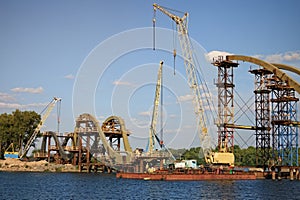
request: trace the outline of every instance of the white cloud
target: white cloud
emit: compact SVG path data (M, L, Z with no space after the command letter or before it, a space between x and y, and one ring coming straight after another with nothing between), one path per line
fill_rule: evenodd
M15 97L9 94L5 93L0 93L0 101L9 102L16 101Z
M209 105L204 105L204 110L209 111L217 111L217 106Z
M106 119L105 116L98 116L97 118L100 123L102 124L105 120Z
M19 87L11 89L11 91L20 93L21 92L27 93L38 94L43 92L45 90L41 87L35 88L26 88Z
M274 55L269 55L264 58L262 58L268 62L282 62L282 56L278 54L272 54Z
M116 81L113 82L113 85L117 85L130 86L134 86L134 84L129 82L116 80Z
M20 104L12 103L8 103L0 102L0 108L16 109L20 109L22 106Z
M264 60L268 62L273 63L289 62L300 61L300 51L293 51L295 52L290 51L290 52L281 53L268 55L256 55L252 56L263 60Z
M300 51L296 52L288 52L284 54L283 59L286 61L299 61L300 59Z
M193 95L189 94L181 96L178 97L178 102L184 102L193 100Z
M290 51L288 52L281 53L266 55L253 55L253 57L264 60L268 62L275 63L287 62L300 61L300 51ZM206 57L209 62L213 62L213 61L218 59L219 56L223 56L223 61L227 55L234 55L231 53L223 51L219 51L215 50L216 51L211 51L206 54Z
M12 103L8 103L0 102L0 108L11 109L24 109L33 108L40 107L44 107L49 103L38 103L24 104Z
M101 120L105 120L105 116L98 116L98 119Z
M141 128L148 128L150 125L150 121L146 120L142 120L135 118L131 118L131 121L136 125Z
M191 125L186 125L182 128L185 129L195 129L195 126Z
M175 114L170 114L169 117L172 118L177 118L177 115Z
M207 92L203 92L201 95L201 96L203 99L203 101L208 101L206 100L211 101L213 100L213 96L215 96L209 91L205 91ZM216 95L215 98L217 98Z
M222 59L225 60L227 55L232 55L232 53L221 51L214 50L216 51L211 51L206 54L206 59L210 62L214 62L214 61L219 59L220 56L224 58Z
M164 133L169 134L175 134L179 131L181 130L179 129L166 129L165 128Z
M138 113L138 115L143 116L151 116L152 113L149 111L146 111Z
M67 74L69 75L64 76L64 78L69 79L70 79L70 80L75 78L76 77L72 74Z

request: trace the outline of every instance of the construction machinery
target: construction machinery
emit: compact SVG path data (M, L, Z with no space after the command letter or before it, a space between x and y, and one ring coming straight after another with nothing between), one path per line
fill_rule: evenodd
M4 153L4 157L5 159L8 158L18 158L18 153L20 152L16 151L15 152L14 143L11 143L5 151Z
M52 101L47 105L45 109L45 113L42 117L40 122L36 128L35 129L33 133L28 141L25 146L23 150L22 151L22 147L19 152L19 158L21 159L26 155L30 148L32 144L35 140L43 125L49 116L51 112L55 106L57 102L61 102L61 98L54 97Z
M188 33L188 13L184 13L183 17L180 17L170 12L169 10L174 10L154 4L153 3L154 13L155 18L157 9L172 19L176 23L176 27L181 48L186 72L189 86L192 91L194 98L193 100L194 104L194 110L196 115L198 126L198 131L200 139L201 146L204 154L205 161L209 164L223 164L234 165L234 153L224 151L216 152L211 151L209 134L208 133L203 102L201 98L200 86L198 82L197 72L196 68L196 64L190 39ZM156 20L157 19L153 18L153 27L155 27ZM174 60L176 56L176 50L174 50Z
M153 111L152 114L152 118L150 127L149 132L149 148L148 150L150 154L153 152L154 148L155 138L159 143L161 148L163 145L163 140L158 138L156 131L156 128L158 115L159 101L161 96L162 78L162 71L163 61L160 61L160 65L159 68L157 81L155 94Z

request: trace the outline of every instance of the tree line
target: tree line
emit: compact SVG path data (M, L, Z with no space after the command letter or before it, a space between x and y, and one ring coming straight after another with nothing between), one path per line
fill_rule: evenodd
M238 145L235 145L234 148L235 161L235 165L240 166L255 166L256 164L256 151L255 147L251 146L245 149L241 149ZM196 159L198 164L200 165L204 165L205 164L205 160L203 154L203 150L202 152L201 147L192 147L194 148L186 149L181 149L178 154L178 151L174 149L170 149L174 157L179 160L184 159L188 160L189 159ZM216 149L213 151L217 151Z
M247 148L241 148L237 145L234 146L235 165L238 166L256 166L256 148L252 146L250 146ZM202 152L201 147L192 147L194 148L186 149L169 149L173 155L177 160L186 159L186 160L191 159L196 159L198 164L205 164L205 160ZM299 164L300 162L300 147L298 150ZM212 151L217 151L217 149L216 149Z
M21 111L18 109L16 110L10 114L6 113L1 114L0 117L0 158L3 158L5 150L9 147L12 142L14 145L14 149L15 151L19 151L22 146L25 146L38 124L40 123L41 117L40 115L33 111Z

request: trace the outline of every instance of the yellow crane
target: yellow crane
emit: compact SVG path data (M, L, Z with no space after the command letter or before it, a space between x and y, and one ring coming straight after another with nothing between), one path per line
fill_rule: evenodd
M19 154L20 159L24 157L27 153L29 150L32 143L33 143L41 129L41 128L55 106L57 102L61 102L61 98L54 97L52 101L47 105L45 113L42 117L40 122L36 128L35 129L33 133L28 141L25 146L23 150L22 149L22 148L20 149Z
M207 128L204 108L203 103L201 97L200 86L198 82L194 57L191 42L188 33L188 23L187 19L188 17L188 13L184 13L182 17L176 15L167 10L167 8L160 6L156 4L153 4L154 12L155 13L157 9L169 17L176 23L176 27L181 48L188 81L189 87L191 88L193 95L194 109L196 116L198 125L198 129L202 150L203 148L204 157L207 163L212 163L212 164L216 163L233 165L234 157L233 153L219 153L215 153L211 152L210 141ZM154 28L156 20L154 17L153 22ZM174 50L174 59L176 55L176 50Z
M159 102L161 94L162 80L162 73L163 61L160 61L160 64L158 72L158 76L157 81L155 94L153 111L152 114L152 118L149 131L149 150L148 150L150 154L153 152L154 148L155 139L159 141L161 148L163 144L163 141L161 137L161 141L157 136L156 132L156 128L158 115Z

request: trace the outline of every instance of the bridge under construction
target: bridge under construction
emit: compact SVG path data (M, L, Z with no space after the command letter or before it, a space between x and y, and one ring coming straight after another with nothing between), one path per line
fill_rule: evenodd
M256 165L260 167L276 166L287 167L299 167L298 148L299 150L298 141L299 121L297 117L298 110L297 106L298 100L297 95L300 91L299 83L287 75L284 71L289 71L300 75L300 70L294 67L278 64L273 64L249 56L233 55L225 57L218 57L212 64L218 68L218 81L215 83L218 89L219 115L220 117L217 124L218 130L218 143L227 142L226 146L233 152L235 129L245 129L255 136L256 148ZM74 131L63 136L51 131L43 132L40 151L34 153L34 157L40 159L45 159L49 162L64 163L70 163L74 165L78 165L79 171L108 170L112 168L117 169L124 169L134 171L143 171L143 160L152 161L159 160L158 165L161 165L163 160L171 157L167 151L161 152L151 152L151 154L144 152L140 149L133 150L129 142L130 134L126 128L124 120L118 116L110 116L100 125L97 119L90 114L84 113L79 116L76 120ZM245 61L258 65L258 68L249 70L249 75L254 75L254 88L255 126L251 126L235 124L234 119L234 69L239 66L238 61Z
M256 158L256 166L266 170L276 167L286 167L292 172L297 171L299 177L299 130L298 107L300 88L300 83L285 72L294 73L299 77L300 73L299 68L277 63L272 63L249 56L237 55L220 56L214 59L212 65L218 68L216 85L218 92L217 98L218 104L218 110L216 123L218 136L217 143L218 152L213 152L207 146L208 133L202 97L203 90L199 83L197 71L197 63L194 58L192 45L188 35L187 24L187 13L182 17L172 14L167 8L154 4L154 14L158 10L175 22L182 51L184 63L187 75L187 81L194 98L194 109L196 116L201 146L204 152L205 159L212 164L235 164L229 161L219 163L214 159L219 155L227 156L234 159L235 134L237 129L249 130L255 137ZM34 157L38 159L45 159L59 163L69 163L79 166L79 171L91 171L116 169L125 171L142 172L150 166L163 166L167 159L173 159L169 151L153 151L153 143L157 136L151 122L149 141L150 152L144 152L140 147L133 150L129 142L130 133L126 128L124 120L118 116L110 116L101 125L95 117L87 113L82 113L76 120L74 131L62 136L57 133L49 131L43 133L40 151L34 153ZM240 62L248 62L258 67L249 69L249 75L253 76L254 95L255 125L236 124L235 117L235 69L239 67ZM45 120L55 105L61 99L55 98L42 120L20 157L25 156ZM161 81L159 72L154 104L153 119L157 120L157 107L160 94ZM162 139L158 141L163 148L164 144ZM153 28L157 19L153 17ZM176 50L174 50L174 61L176 56Z

